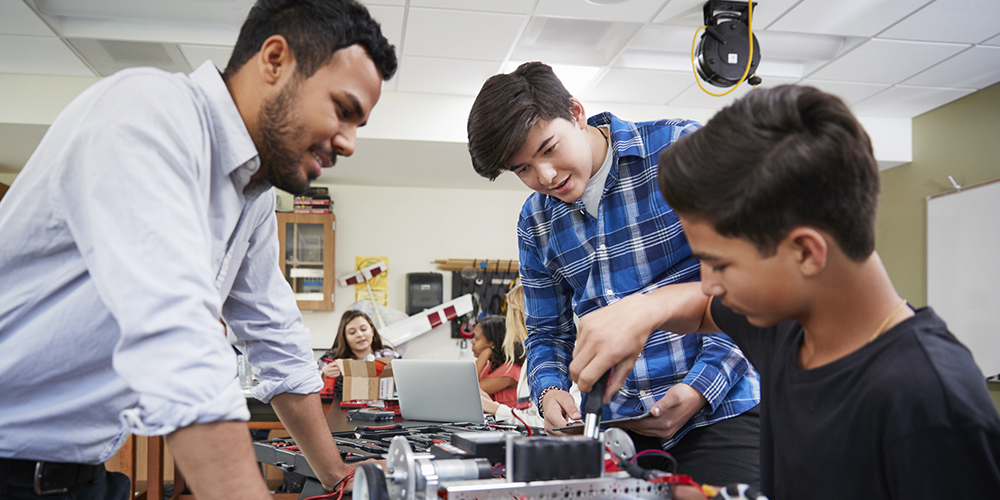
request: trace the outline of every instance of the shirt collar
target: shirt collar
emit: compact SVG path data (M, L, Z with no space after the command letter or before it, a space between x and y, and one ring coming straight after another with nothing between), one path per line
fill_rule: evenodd
M593 116L588 119L588 124L593 126L610 125L610 144L614 147L618 157L627 156L636 156L644 158L649 155L635 123L622 120L608 112L604 112Z
M241 190L250 184L250 177L260 168L259 155L237 107L219 71L211 61L207 61L189 75L190 80L201 88L207 102L212 121L212 142L217 151L213 156L217 158L223 174L232 176L233 180Z

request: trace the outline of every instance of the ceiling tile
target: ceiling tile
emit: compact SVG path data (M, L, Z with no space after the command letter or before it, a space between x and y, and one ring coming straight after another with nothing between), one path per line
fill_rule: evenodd
M687 72L692 72L693 70L690 53L666 52L643 50L625 49L615 61L614 66L620 68L661 70Z
M609 64L614 56L635 34L642 25L638 23L608 22L591 20L556 18L535 16L531 18L510 58L522 61L541 61L551 64L562 64L596 66L603 66Z
M211 60L220 71L224 71L232 54L233 47L213 46L182 44L178 46L192 69L197 69L204 61Z
M780 59L804 61L829 61L840 55L851 40L845 37L834 35L822 35L802 33L762 31L754 33L760 45L762 59L771 57Z
M690 57L692 45L697 28L685 26L649 24L642 27L628 43L628 49L653 50L686 54Z
M872 39L808 76L810 78L824 80L878 83L898 83L929 67L965 49L966 45Z
M585 101L644 103L658 105L664 104L694 84L694 77L691 73L625 69L610 69L592 89L581 96Z
M46 36L53 37L57 35L24 3L20 1L7 1L5 2L0 2L0 33L10 35L41 36Z
M665 0L631 0L620 2L601 4L584 0L539 0L533 15L619 22L635 22L644 23L650 21L663 4Z
M376 6L369 6L368 9L373 18L380 24L383 35L393 45L398 49L401 45L404 14L404 7Z
M1000 0L936 0L878 35L881 38L949 42L978 43L1000 33Z
M853 110L856 114L865 116L914 117L972 93L976 90L974 89L936 88L897 85L873 96L853 106Z
M535 3L535 0L504 0L500 1L496 0L410 0L409 5L413 7L441 8L459 10L467 10L489 12L496 12L518 14L526 14L530 13Z
M853 105L892 86L889 84L881 84L827 81L821 80L805 79L800 82L801 84L815 87L825 92L836 95L842 99L848 106Z
M525 19L519 15L431 9L410 8L406 28L406 37L404 43L404 55L485 60L504 60Z
M668 103L672 106L707 108L718 110L750 92L754 87L744 83L731 92L724 96L715 96L707 94L696 83ZM779 78L766 78L760 87L766 88L779 85L796 83L799 79ZM728 92L732 88L720 88L701 82L704 89L713 94L720 94Z
M770 26L768 30L852 36L871 37L886 29L926 4L929 0L803 0Z
M93 72L69 49L63 41L57 38L30 36L14 36L0 35L0 72L5 73L39 74L50 75L81 76L95 76Z
M96 20L106 20L110 19L167 23L215 24L239 28L247 16L254 2L253 0L230 0L216 1L194 0L149 1L119 0L80 1L76 0L34 0L39 12L46 16L68 18L86 18Z
M703 6L707 2L704 0L670 0L653 21L658 24L668 24L698 27L704 24ZM752 24L754 30L766 28L800 0L769 0L765 3L759 3L754 6Z
M476 96L487 78L499 72L502 61L479 61L412 56L405 56L401 58L398 75L397 91L404 92L451 94Z
M939 87L984 88L1000 81L1000 47L982 46L975 46L970 49L952 57L924 71L905 81L907 85Z

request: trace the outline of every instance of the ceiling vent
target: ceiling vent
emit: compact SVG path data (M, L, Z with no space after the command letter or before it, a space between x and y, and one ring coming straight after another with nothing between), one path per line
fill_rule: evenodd
M108 76L123 69L134 67L154 67L170 72L178 72L189 73L192 69L176 44L112 40L106 40L75 38L66 39L94 69L101 76Z

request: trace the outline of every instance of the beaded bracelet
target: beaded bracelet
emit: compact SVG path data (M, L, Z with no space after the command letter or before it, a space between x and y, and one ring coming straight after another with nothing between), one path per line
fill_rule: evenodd
M537 407L538 407L539 416L544 419L544 415L542 405L545 395L551 390L555 389L562 390L562 388L558 386L549 386L544 389L540 394L538 401Z

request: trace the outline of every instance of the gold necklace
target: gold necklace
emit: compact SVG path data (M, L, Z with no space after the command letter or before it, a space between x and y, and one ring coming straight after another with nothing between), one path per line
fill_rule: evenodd
M871 337L868 342L869 344L876 339L883 331L883 330L890 321L893 318L897 315L902 308L907 302L904 298L901 302L893 311L882 323L878 329Z

